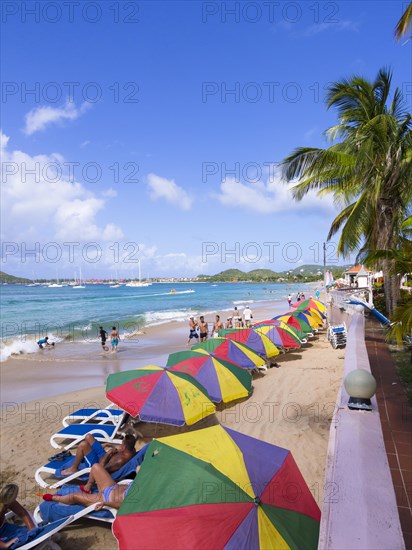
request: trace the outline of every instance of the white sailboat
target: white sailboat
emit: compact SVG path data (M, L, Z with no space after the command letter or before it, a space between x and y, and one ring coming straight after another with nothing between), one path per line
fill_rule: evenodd
M126 284L127 287L146 287L151 286L152 283L150 282L142 282L141 279L141 263L139 259L138 269L139 268L139 281L133 280Z
M61 288L65 285L61 284L60 284L58 276L58 274L56 278L56 283L49 284L48 287L49 288Z
M118 281L118 274L116 270L115 276L116 274L115 281L110 281L109 284L109 288L120 288L121 286Z
M82 284L82 274L81 269L80 267L79 273L79 277L78 284L76 284L73 286L71 287L74 289L83 289L87 288L83 285ZM76 274L75 277L76 279Z

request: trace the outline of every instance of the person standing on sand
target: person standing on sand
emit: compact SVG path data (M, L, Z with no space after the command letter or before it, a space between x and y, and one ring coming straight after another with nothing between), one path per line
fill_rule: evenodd
M240 319L241 321L241 316L239 311L238 310L237 306L235 306L233 311L232 314L232 321L236 329L237 328L240 326L239 323Z
M112 329L110 337L111 337L111 348L112 352L118 351L117 350L117 349L120 337L119 338L119 333L115 326L113 326Z
M244 310L243 313L245 325L246 328L250 328L251 324L251 320L253 317L252 311L251 310L249 306L247 305Z
M108 334L107 333L103 328L101 325L99 328L99 336L101 340L101 344L104 351L108 351L108 349L106 346L106 342Z
M220 315L216 315L216 319L214 323L213 330L213 337L217 337L220 335L218 334L219 330L224 329L224 326L220 319Z
M228 317L226 323L226 329L232 329L233 327L232 321L232 317Z
M292 296L289 292L288 299L287 297L289 307L291 306L292 302Z
M200 342L203 342L207 340L208 336L208 323L204 321L204 316L200 316L200 321L199 326L200 332L199 337L200 335Z
M187 343L188 347L190 343L192 338L196 338L198 341L199 336L197 331L198 327L198 325L194 317L192 315L189 320L189 335Z

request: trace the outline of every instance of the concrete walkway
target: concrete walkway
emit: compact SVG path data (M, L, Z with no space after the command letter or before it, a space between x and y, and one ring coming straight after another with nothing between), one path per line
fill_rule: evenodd
M376 395L379 409L385 445L395 490L400 520L405 542L406 550L412 550L412 408L408 401L396 371L394 360L385 341L383 331L375 321L368 320L366 326L365 339L371 370L377 381L378 387Z

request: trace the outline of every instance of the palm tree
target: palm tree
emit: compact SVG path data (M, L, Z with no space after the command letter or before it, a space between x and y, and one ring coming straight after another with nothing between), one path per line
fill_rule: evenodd
M400 19L397 24L395 30L395 36L398 41L405 36L408 30L412 23L412 1L408 6Z
M325 132L333 143L328 149L300 147L295 150L282 161L284 179L288 181L298 179L299 183L292 188L294 199L301 200L309 190L317 189L319 195L332 193L336 203L343 208L332 223L328 236L328 240L341 229L341 234L338 244L338 253L346 257L356 250L363 252L367 250L387 250L396 248L402 222L409 214L412 198L411 172L412 164L412 132L411 115L405 111L401 92L396 88L391 96L391 71L382 68L372 83L359 76L331 84L327 92L327 108L334 107L338 110L339 123ZM380 263L384 276L387 311L390 315L396 306L399 290L390 271L390 259L382 259Z
M365 255L364 259L366 263L376 262L376 260L385 259L390 260L390 264L391 274L400 281L401 277L406 274L412 273L412 241L410 238L412 235L412 216L402 222L401 229L401 233L397 249L371 251ZM392 322L388 335L389 339L395 338L400 345L402 343L403 338L412 334L412 295L402 304L397 306L391 317Z

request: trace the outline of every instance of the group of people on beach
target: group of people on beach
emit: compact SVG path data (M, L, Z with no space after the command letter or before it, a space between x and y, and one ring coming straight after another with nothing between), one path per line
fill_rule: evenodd
M239 328L250 328L252 323L253 314L249 306L246 306L243 311L243 316L241 313L236 306L235 306L231 316L227 317L225 326L221 320L220 315L216 315L213 324L211 332L212 337L219 337L219 331L224 329ZM207 340L209 336L209 323L205 320L204 316L199 316L199 323L194 316L191 316L189 320L189 335L187 345L190 345L191 340L194 338L198 341L203 342Z
M113 326L110 334L111 346L111 351L116 353L120 338L119 332L115 326ZM48 341L50 337L46 336L36 342L40 350L41 349L50 349L54 347L56 343ZM108 334L106 330L101 326L99 328L99 339L100 337L102 347L105 352L109 351L109 347L105 344L108 338Z
M119 332L116 327L117 326L113 326L110 334L111 346L111 350L112 352L116 352L117 350L120 338ZM107 331L101 326L99 328L99 339L100 337L102 347L104 351L109 351L108 345L107 347L106 345L106 340L107 342L108 335Z

